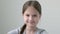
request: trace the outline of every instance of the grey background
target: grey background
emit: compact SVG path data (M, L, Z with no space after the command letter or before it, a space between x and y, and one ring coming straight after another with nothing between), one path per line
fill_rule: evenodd
M25 1L26 2L28 0L0 0L0 34L7 34L7 32L16 28L20 27L24 24L22 14L22 7ZM60 0L38 0L42 6L42 16L41 20L37 26L37 27L46 29L49 34L60 34Z

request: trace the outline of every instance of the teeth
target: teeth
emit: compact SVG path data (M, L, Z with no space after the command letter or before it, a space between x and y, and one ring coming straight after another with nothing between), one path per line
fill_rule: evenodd
M29 23L33 23L35 22L31 22Z
M29 23L33 23L35 22L31 22Z

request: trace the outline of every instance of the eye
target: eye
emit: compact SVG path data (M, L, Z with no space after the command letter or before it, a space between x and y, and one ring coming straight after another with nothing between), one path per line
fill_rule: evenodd
M33 15L35 17L38 15Z
M26 16L29 17L28 13Z

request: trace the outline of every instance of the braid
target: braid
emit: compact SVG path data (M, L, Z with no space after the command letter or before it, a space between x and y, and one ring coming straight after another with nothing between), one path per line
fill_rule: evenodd
M24 34L23 33L26 27L26 25L25 23L21 29L20 34Z

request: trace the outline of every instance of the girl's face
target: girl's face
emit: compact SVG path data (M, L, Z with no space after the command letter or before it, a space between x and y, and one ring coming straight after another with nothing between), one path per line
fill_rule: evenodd
M25 11L23 15L24 19L24 22L27 26L32 27L36 26L37 25L39 20L41 16L39 13L34 7L30 6L25 10Z

